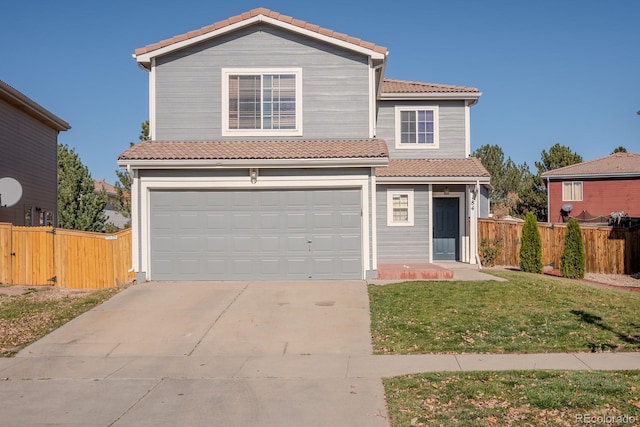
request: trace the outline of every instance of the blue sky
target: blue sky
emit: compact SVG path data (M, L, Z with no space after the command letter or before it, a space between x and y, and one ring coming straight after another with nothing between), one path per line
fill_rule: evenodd
M557 143L569 146L588 160L606 155L621 144L632 152L640 151L640 60L640 2L633 0L606 2L590 0L575 1L411 0L400 2L325 0L317 2L271 0L255 1L182 0L178 2L115 0L100 2L68 0L37 0L4 4L0 30L0 78L70 123L73 129L61 134L59 141L75 148L94 178L115 182L116 157L128 147L130 141L137 141L140 125L148 116L148 74L137 67L131 55L135 49L192 30L261 6L387 47L390 53L386 76L391 78L479 87L484 94L471 111L472 150L483 144L497 144L518 163L539 161L541 151Z

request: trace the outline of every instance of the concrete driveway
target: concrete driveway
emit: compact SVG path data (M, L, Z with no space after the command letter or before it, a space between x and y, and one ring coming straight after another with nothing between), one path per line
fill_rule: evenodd
M0 359L0 392L2 425L70 425L123 426L134 425L299 426L387 426L383 387L377 374L349 376L350 361L371 357L368 298L365 283L361 281L307 281L303 282L179 282L145 283L131 287L23 350L15 359Z

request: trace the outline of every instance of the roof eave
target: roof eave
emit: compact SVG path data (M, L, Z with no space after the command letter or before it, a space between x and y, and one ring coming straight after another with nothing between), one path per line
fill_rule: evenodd
M412 183L428 183L449 184L447 183L455 184L466 183L470 184L478 182L481 184L486 185L490 183L490 177L482 176L461 176L463 177L455 176L399 176L395 177L385 176L378 176L376 180L379 183L401 183L405 184Z
M71 129L71 127L68 122L57 116L38 104L17 90L6 84L0 85L0 98L22 110L26 113L46 124L57 131L65 131Z
M225 169L255 167L270 168L304 168L313 167L317 168L328 167L384 167L388 165L388 157L363 157L361 158L314 158L292 159L167 159L163 160L159 159L118 159L118 165L122 168L147 169Z
M188 46L212 39L221 35L241 29L262 22L329 43L354 51L361 53L374 59L385 60L387 56L387 52L383 53L326 35L319 33L263 15L257 15L252 17L204 34L173 43L169 45L137 55L134 52L133 56L140 65L145 69L149 70L151 66L151 59L163 55L179 50Z
M412 93L391 93L387 92L380 95L380 100L392 100L396 101L400 100L460 100L471 101L471 105L476 104L482 94L481 92L446 92Z
M552 175L548 175L542 174L542 179L555 180L578 179L591 179L608 178L606 179L615 178L640 178L640 172L630 172L628 173L613 173L591 174L572 174Z

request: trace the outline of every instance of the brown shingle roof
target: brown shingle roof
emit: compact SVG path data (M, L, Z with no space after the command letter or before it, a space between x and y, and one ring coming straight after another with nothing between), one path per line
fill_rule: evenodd
M593 176L630 175L640 175L640 154L634 153L617 153L589 161L560 168L545 172L541 176L551 178L558 177L581 176L587 177Z
M328 140L262 141L173 141L166 142L148 141L138 143L121 154L117 160L241 160L264 159L338 159L361 158L388 158L387 144L381 139L363 139L361 140Z
M169 46L176 43L204 35L211 32L219 30L242 21L247 20L260 15L278 20L284 23L296 26L300 28L333 38L337 40L350 43L383 54L387 54L387 49L369 42L324 28L318 26L304 21L293 18L265 8L257 8L246 12L187 33L179 35L173 37L135 50L135 55L140 55Z
M474 92L480 92L476 87L471 87L448 85L433 83L428 83L388 79L384 79L382 87L382 93L451 93Z
M379 177L485 177L489 178L490 174L476 157L461 159L406 159L390 160L388 166L383 168L376 168L376 175Z

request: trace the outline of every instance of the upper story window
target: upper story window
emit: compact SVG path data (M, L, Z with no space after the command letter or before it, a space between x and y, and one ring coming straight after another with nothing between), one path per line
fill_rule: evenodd
M433 149L439 147L439 110L437 106L419 107L407 107L397 106L395 110L395 147L398 149Z
M563 201L583 201L583 187L582 182L576 181L578 182L563 182L563 192L562 197Z
M293 68L289 69L222 69L222 136L289 136L302 135L302 96L301 69Z

